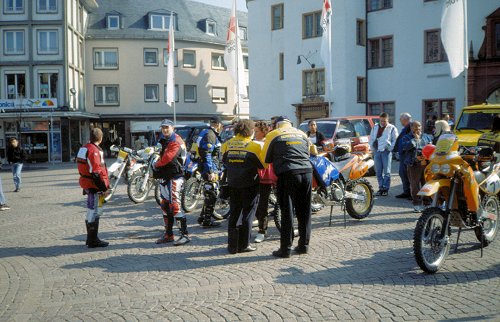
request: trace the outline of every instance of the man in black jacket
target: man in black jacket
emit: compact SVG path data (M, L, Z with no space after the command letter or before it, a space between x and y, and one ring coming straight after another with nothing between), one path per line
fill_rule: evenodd
M19 192L21 189L21 173L24 161L26 160L26 155L25 150L21 148L17 139L15 138L11 138L9 144L7 151L7 157L8 161L12 166L13 179L15 186L15 192Z
M403 150L402 145L402 138L411 132L412 118L410 114L405 112L400 115L400 122L403 127L396 141L394 151L398 152L400 161L399 168L399 175L401 179L402 183L403 192L395 197L397 198L404 199L411 199L410 188L410 183L408 177L407 168L403 161L406 157L405 155L406 151Z

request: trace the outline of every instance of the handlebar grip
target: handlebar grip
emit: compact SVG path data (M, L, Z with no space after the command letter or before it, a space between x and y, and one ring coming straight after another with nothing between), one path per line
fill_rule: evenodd
M132 153L133 151L133 150L127 147L123 147L123 150L128 153Z

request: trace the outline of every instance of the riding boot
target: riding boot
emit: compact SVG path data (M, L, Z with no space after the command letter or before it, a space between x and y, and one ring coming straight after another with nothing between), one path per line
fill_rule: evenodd
M87 235L87 237L85 245L88 245L89 240L88 235L89 237L89 225L88 220L85 220L86 229Z
M221 225L221 223L220 222L216 222L212 217L212 216L214 212L214 208L211 204L210 206L204 206L203 217L202 227L204 228L208 228L217 227Z
M99 222L99 218L96 218L94 222L88 224L89 226L89 232L87 237L88 241L88 248L105 247L106 247L110 244L107 242L103 241L98 238Z
M237 228L228 228L228 252L231 254L235 254L238 252L239 234L239 229Z

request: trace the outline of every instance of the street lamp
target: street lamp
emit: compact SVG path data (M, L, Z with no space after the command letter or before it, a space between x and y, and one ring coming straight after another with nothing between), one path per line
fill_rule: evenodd
M312 69L316 68L315 67L315 64L310 62L307 57L301 54L299 55L298 56L297 61L297 65L301 64L302 60L301 62L301 57L302 57L308 62Z
M69 91L72 97L71 98L70 109L76 109L75 104L76 106L75 98L76 92L75 88L70 88Z

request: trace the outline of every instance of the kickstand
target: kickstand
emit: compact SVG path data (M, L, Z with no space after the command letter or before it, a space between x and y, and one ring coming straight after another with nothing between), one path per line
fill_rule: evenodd
M333 210L333 206L331 206L330 213L329 226L333 225L332 224L332 218Z
M480 225L481 229L481 256L480 256L482 259L483 255L483 250L484 234L483 227L484 226Z
M458 244L462 228L460 226L458 231L457 238L457 239L455 247L455 253L457 253L458 248Z
M346 212L345 201L343 201L342 206L343 213L344 219L344 229L346 229Z

